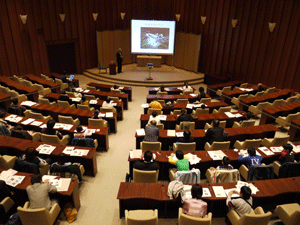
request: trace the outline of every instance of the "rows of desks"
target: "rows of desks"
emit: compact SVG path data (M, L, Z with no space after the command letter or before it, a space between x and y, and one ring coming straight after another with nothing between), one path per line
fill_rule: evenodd
M212 85L208 85L207 88L207 94L211 95L209 96L214 96L216 95L216 91L219 89L223 89L224 87L231 86L232 88L232 89L236 86L238 86L242 84L244 82L240 81L232 81L224 83L223 83Z
M171 101L172 103L178 99L188 99L189 102L192 103L198 100L198 94L185 94L181 95L147 95L146 99L148 104L149 103L150 103L157 98L159 100L165 100L165 102ZM207 95L205 96L208 98L211 96Z
M26 77L26 78L31 81L31 82L40 84L45 87L50 88L52 92L59 93L60 93L60 84L49 81L36 76L32 74L28 74L24 76Z
M169 94L167 95L178 95L183 92L183 89L181 88L165 88L165 90L163 90ZM158 88L149 88L149 95L156 95L159 90L160 92L160 89ZM193 88L193 92L195 89L196 88Z
M61 79L61 75L57 73L50 73L48 76L53 79L55 80L55 78L60 79ZM79 80L77 79L72 79L72 80L68 82L71 82L74 86L75 87L79 87Z
M231 141L231 148L232 148L236 140L243 141L247 139L270 138L274 138L276 132L281 130L270 124L266 125L252 126L247 127L231 128L225 128L225 131L229 132L228 136L224 137L224 141ZM167 136L168 130L160 130L159 133L158 141L162 143L162 150L168 150L171 145L172 147L174 143L178 141L179 137ZM205 136L206 131L203 128L198 130L191 130L191 137L195 138L196 146L196 150L203 150L205 144L208 140ZM142 142L144 138L144 135L139 135L135 134L136 140L136 149L140 149L140 142ZM184 131L180 130L179 133Z

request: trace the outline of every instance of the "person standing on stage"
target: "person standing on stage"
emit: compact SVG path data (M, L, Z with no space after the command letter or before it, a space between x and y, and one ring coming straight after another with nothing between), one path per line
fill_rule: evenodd
M117 53L116 53L118 68L118 73L122 73L122 67L123 57L121 48L120 47Z

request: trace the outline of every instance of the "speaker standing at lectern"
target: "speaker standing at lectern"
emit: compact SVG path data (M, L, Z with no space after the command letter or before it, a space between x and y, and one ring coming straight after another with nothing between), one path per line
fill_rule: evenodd
M121 48L120 47L117 53L116 53L118 68L118 73L122 73L122 67L123 57Z

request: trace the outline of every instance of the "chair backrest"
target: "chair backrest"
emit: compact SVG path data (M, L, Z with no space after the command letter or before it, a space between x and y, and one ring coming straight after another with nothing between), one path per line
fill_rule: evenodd
M45 120L45 117L40 113L33 112L31 111L29 115L31 115L29 117L41 120Z
M24 94L22 94L17 97L20 103L21 102L27 100L28 100L27 96Z
M218 113L230 112L231 111L231 107L229 106L225 107L220 107L218 111Z
M182 208L179 208L178 221L178 225L211 225L211 221L212 215L210 212L209 215L204 217L204 218L196 216L191 216L186 214L182 212Z
M95 100L96 99L95 95L89 95L85 94L86 99L89 100Z
M248 181L262 180L273 179L274 177L274 168L273 164L269 164L271 165L254 165L249 168L247 180Z
M265 94L269 94L274 92L275 91L275 87L271 87L273 88L269 88L263 93Z
M218 183L235 182L239 181L240 179L239 170L237 169L228 170L224 170L220 169L221 170L217 170L215 176L216 177L215 182Z
M150 171L138 170L134 168L133 169L133 178L132 182L135 183L157 183L158 178L159 170L155 171L157 170Z
M272 105L268 102L260 102L257 106L257 108L256 106L257 110L261 110L265 108L271 107Z
M144 141L140 143L141 149L144 150L152 150L161 151L161 142L146 142Z
M286 103L292 103L296 101L297 101L297 97L295 96L291 96L293 97L290 97L286 99Z
M272 103L272 107L279 106L287 103L286 102L286 101L282 99L277 99Z
M152 114L154 111L157 112L158 115L161 115L162 114L162 110L160 109L158 109L148 108L148 110L147 114L152 115Z
M191 90L187 90L183 91L184 96L186 94L193 94L193 91Z
M11 168L13 168L15 162L17 158L16 156L12 156L0 155L0 168L6 170L7 170Z
M117 89L111 89L111 92L117 93L121 93L121 90Z
M60 123L75 124L74 119L70 116L64 116L58 115L58 119Z
M50 103L49 99L41 98L39 98L38 101L40 103L50 105Z
M164 105L165 104L165 100L161 100L160 99L156 100L161 104Z
M116 109L114 108L100 107L100 112L111 112L116 113Z
M76 97L74 92L70 92L66 91L66 94L70 97Z
M211 102L211 98L201 98L200 103Z
M156 128L157 126L159 130L164 130L164 124L156 124Z
M255 139L251 140L247 139L243 144L243 149L246 148L256 147L260 147L260 145L262 141L262 139Z
M246 120L248 121L243 121L241 125L241 127L243 127L254 126L255 124L255 120Z
M21 83L21 82L19 77L15 75L13 75L13 78L15 82L20 83Z
M9 90L9 93L8 94L12 97L18 97L19 95L19 93L14 90Z
M190 122L184 121L179 123L181 124L179 125L181 130L194 130L195 128L195 122Z
M57 102L58 106L68 108L70 108L70 105L68 101L63 101L57 100Z
M57 78L55 78L55 82L61 85L63 84L62 80Z
M288 162L281 165L281 167L279 169L279 178L283 178L292 177L300 176L300 163L294 163L296 162L290 163L292 162Z
M291 136L287 135L284 135L286 136L275 137L272 141L270 145L271 146L280 146L285 144L289 141L289 137Z
M222 92L229 91L231 90L231 86L226 86L228 87L223 87Z
M219 127L221 127L225 129L226 127L226 125L227 121L225 120L221 121L219 121ZM210 126L207 122L205 125L204 129L208 129L213 127L213 122L211 122Z
M77 109L87 110L91 110L90 109L88 105L77 104Z
M195 113L198 114L209 114L209 108L201 109L203 108L197 108Z
M106 127L108 126L107 123L108 125L107 121L106 121L102 119L93 119L89 118L88 121L88 126L93 126L102 127Z
M172 114L175 115L180 115L181 114L181 110L173 110ZM148 108L148 110L149 110L149 109Z
M191 169L193 170L185 171L177 171L174 176L175 180L178 180L182 182L183 183L188 184L186 183L191 184L200 183L200 178L201 180L200 174L200 170L198 169Z
M243 95L239 95L238 99L241 100L239 99L244 99L248 97L248 94L241 94Z
M189 103L188 100L189 99L177 99L176 103L180 104L183 103Z
M210 150L225 150L230 148L230 141L226 141L228 142L213 142L210 148Z
M0 92L4 94L9 94L10 89L6 87L2 86L0 86Z
M87 86L86 89L92 90L96 90L96 87L92 86Z
M56 135L41 134L41 141L43 142L56 144L60 144L60 140L58 136Z
M32 82L31 82L27 80L22 80L22 82L21 83L26 86L30 87L34 87L33 86Z
M272 213L270 212L267 213L263 214L245 214L241 217L239 221L239 225L259 224L260 225L268 225L268 223L272 215Z
M41 74L41 78L47 80L48 80L49 77L45 75Z
M44 89L44 87L42 85L38 84L33 84L32 87L38 90L39 91L45 90Z
M131 211L125 210L125 221L126 225L157 225L158 223L158 210L156 209L154 210L129 210Z
M119 97L117 97L109 96L110 99L115 102L120 102L120 101Z
M248 83L242 83L240 86L240 88L247 88L248 87Z
M196 149L196 142L186 143L179 143L181 142L177 143L177 150L186 151L195 151Z
M167 92L163 92L159 91L158 90L157 95L168 95L168 93Z
M286 117L286 121L289 123L291 123L291 121L298 119L299 119L300 115L300 112L299 112L295 114L290 114Z

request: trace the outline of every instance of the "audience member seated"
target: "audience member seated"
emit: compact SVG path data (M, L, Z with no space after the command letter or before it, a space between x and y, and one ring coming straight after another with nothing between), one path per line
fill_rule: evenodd
M230 161L231 162L229 158L226 156L224 156L222 160L222 165L219 166L215 169L220 170L230 170L234 169L232 165L230 165Z
M245 157L244 158L243 154L239 155L238 160L239 162L247 164L248 170L251 166L256 165L261 165L261 161L263 160L263 157L259 155L256 154L256 149L254 148L249 148L248 151L249 156Z
M152 120L149 125L148 124L145 128L145 136L143 140L143 141L148 142L157 142L158 140L159 132L159 128L156 127L156 121L154 120Z
M153 111L155 112L152 112L152 116L150 116L148 123L148 124L152 123L150 122L154 120L156 121L156 124L161 124L161 122L159 118L158 116L157 118L157 112Z
M284 144L283 147L284 149L281 154L279 158L280 163L283 164L289 162L294 162L294 156L292 152L293 150L293 146L290 144Z
M177 166L177 171L189 171L189 160L187 156L184 156L183 152L181 150L177 150L176 153L176 158L174 153L172 153L168 161L170 163Z
M255 95L257 92L262 92L263 90L263 85L264 84L260 83L258 84L258 88L250 92L249 94Z
M232 209L235 210L240 217L245 214L251 214L252 212L252 207L253 201L251 195L252 193L250 188L246 186L242 186L244 187L241 187L240 193L237 192L239 191L230 191L227 198L226 203L230 210ZM236 194L240 194L240 198L231 199L232 194Z
M84 105L90 106L89 105L89 100L87 100L85 96L82 96L81 100L81 104Z
M165 86L162 84L160 87L160 92L165 92Z
M180 123L181 122L185 122L183 121L189 122L193 121L193 119L190 114L187 114L187 110L183 108L181 110L181 114L182 115L178 116L176 123L178 126Z
M162 109L163 108L160 102L156 101L158 100L156 96L153 101L149 104L149 107L155 109Z
M7 129L11 126L3 119L6 117L6 112L4 110L0 110L0 135L6 136L10 136L11 135L9 129Z
M103 102L102 107L109 108L113 109L114 107L110 98L108 96L106 100L106 101Z
M74 133L74 138L85 138L86 135L84 130L83 129L81 125L78 125L76 129L76 133Z
M226 136L229 134L221 127L219 127L219 120L214 120L213 123L213 128L208 128L205 135L208 140L207 140L211 145L214 141L216 142L220 142L224 141L224 136Z
M51 119L53 120L49 120L47 123L47 128L43 128L41 132L41 133L49 135L57 135L59 138L60 139L64 138L63 137L63 135L58 131L53 129L55 125L56 121L55 123L55 120ZM68 136L69 138L69 135L65 135Z
M11 137L14 137L23 139L32 140L32 135L27 131L22 129L24 128L20 125L18 125L14 127L11 131Z
M189 83L187 82L185 82L183 87L183 91L193 91L193 88L187 84Z
M199 90L200 94L199 94L197 99L199 102L202 98L206 98L206 93L204 92L204 88L203 87L199 87Z
M73 83L70 83L68 88L66 89L65 90L69 92L73 92L76 98L81 98L82 96L82 94L78 92L77 93L74 87Z
M58 100L62 101L66 101L69 102L70 106L72 103L72 101L66 93L66 91L65 90L61 90L61 93L58 99Z
M99 110L95 110L93 114L92 120L93 119L101 119L99 116L99 112L100 114Z
M54 200L50 200L49 193L56 193L57 191L56 187L47 182L49 181L42 182L42 176L40 175L32 175L31 180L32 185L27 186L26 190L27 192L30 204L30 208L32 209L45 208L50 211L51 207L58 202Z
M183 213L193 216L204 217L207 213L207 203L201 199L203 192L202 186L198 184L194 184L191 189L191 192L192 198L188 199L185 200L183 204Z
M183 138L179 138L177 143L189 143L194 142L194 138L191 137L191 132L187 130L186 130L183 132L184 136Z
M45 160L39 157L38 158L38 153L34 147L30 147L26 149L25 154L24 153L21 157L20 155L20 159L27 162L32 163L38 166L39 167L43 167L46 163L50 164L51 160L52 159L49 159Z
M15 109L15 114L22 116L24 116L24 111L26 111L26 108L25 107L18 104L19 102L18 98L14 98L13 97L12 102L10 106L11 108Z
M140 160L135 161L133 165L133 168L140 170L147 170L145 171L158 170L159 168L159 164L154 160L152 152L148 150L144 153L144 157L143 155Z

